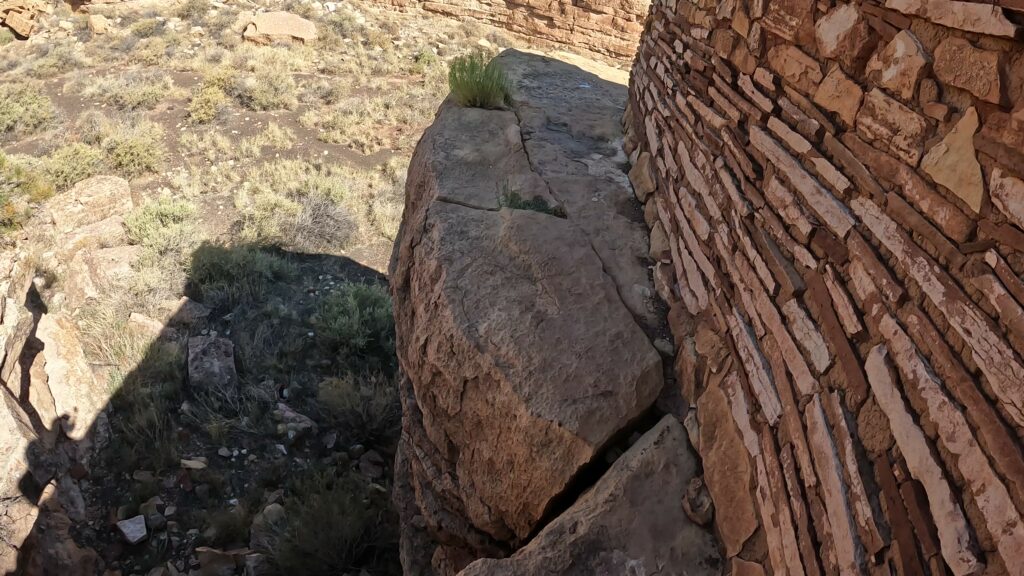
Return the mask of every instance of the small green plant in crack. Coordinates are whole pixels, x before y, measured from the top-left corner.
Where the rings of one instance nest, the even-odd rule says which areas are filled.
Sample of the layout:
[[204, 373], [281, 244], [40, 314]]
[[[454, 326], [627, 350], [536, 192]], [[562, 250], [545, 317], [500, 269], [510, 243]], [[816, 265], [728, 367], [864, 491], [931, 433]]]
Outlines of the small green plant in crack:
[[529, 199], [525, 199], [517, 192], [507, 190], [499, 197], [499, 206], [513, 209], [534, 211], [565, 219], [567, 216], [565, 209], [558, 205], [552, 206], [543, 198], [539, 196], [535, 196]]

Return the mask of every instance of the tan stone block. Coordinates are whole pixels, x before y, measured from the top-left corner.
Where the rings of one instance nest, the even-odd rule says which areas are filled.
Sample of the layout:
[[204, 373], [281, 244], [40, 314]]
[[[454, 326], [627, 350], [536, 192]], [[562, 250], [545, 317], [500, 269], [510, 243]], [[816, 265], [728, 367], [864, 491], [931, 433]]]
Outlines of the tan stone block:
[[952, 37], [944, 40], [935, 50], [934, 73], [940, 81], [965, 90], [985, 101], [998, 104], [1002, 101], [1002, 83], [1000, 77], [1002, 62], [1001, 53], [976, 48], [969, 42], [961, 38]]
[[872, 82], [888, 91], [908, 104], [914, 97], [918, 84], [930, 62], [930, 58], [916, 36], [908, 30], [902, 30], [881, 50], [873, 55], [866, 68], [867, 78]]
[[786, 44], [773, 47], [767, 54], [768, 67], [797, 89], [805, 94], [813, 94], [823, 77], [819, 63], [814, 59], [795, 46]]
[[924, 118], [909, 108], [892, 99], [876, 88], [865, 95], [863, 104], [856, 117], [856, 131], [879, 147], [888, 151], [911, 166], [916, 167], [920, 159], [924, 142], [926, 138], [928, 125]]
[[862, 90], [858, 84], [850, 79], [839, 67], [834, 67], [821, 82], [814, 94], [813, 101], [824, 109], [837, 113], [842, 121], [848, 126], [853, 126], [864, 95]]
[[980, 164], [977, 158], [972, 138], [980, 125], [976, 108], [972, 107], [967, 110], [962, 118], [946, 136], [929, 150], [922, 160], [921, 169], [937, 183], [943, 185], [959, 197], [976, 213], [980, 211], [984, 193], [984, 186]]

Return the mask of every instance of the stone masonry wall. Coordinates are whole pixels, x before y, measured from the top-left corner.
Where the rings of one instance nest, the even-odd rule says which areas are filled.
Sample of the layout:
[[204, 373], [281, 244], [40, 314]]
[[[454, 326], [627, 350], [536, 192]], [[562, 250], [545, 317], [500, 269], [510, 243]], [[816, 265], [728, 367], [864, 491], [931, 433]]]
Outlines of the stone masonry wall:
[[427, 11], [448, 16], [479, 21], [525, 36], [625, 60], [633, 58], [650, 2], [647, 0], [382, 0], [388, 4], [400, 7], [417, 6]]
[[703, 477], [716, 508], [716, 527], [731, 574], [1024, 574], [1024, 459], [1020, 448], [1024, 426], [1024, 52], [1024, 3], [1014, 0], [980, 3], [944, 0], [865, 0], [846, 3], [827, 0], [655, 0], [633, 69], [626, 146], [635, 164], [630, 178], [646, 209], [658, 291], [669, 304], [677, 348], [676, 371], [689, 410], [686, 426], [703, 459]]

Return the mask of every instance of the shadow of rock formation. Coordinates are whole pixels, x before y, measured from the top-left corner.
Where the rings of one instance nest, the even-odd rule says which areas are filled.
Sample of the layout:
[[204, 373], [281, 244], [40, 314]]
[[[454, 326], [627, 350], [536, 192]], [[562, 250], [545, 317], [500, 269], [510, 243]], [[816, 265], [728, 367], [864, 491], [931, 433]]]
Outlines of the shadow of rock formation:
[[[69, 285], [57, 291], [35, 272], [32, 258], [10, 259], [2, 325], [6, 355], [0, 376], [0, 574], [30, 576], [95, 576], [101, 574], [184, 574], [201, 567], [201, 574], [277, 574], [276, 555], [291, 553], [289, 573], [331, 573], [338, 567], [371, 569], [374, 574], [398, 574], [395, 523], [386, 491], [398, 422], [396, 401], [390, 423], [378, 419], [355, 433], [318, 406], [318, 385], [360, 377], [394, 387], [393, 345], [390, 341], [370, 342], [356, 356], [328, 343], [330, 334], [314, 334], [321, 303], [345, 285], [383, 286], [385, 277], [344, 257], [285, 253], [254, 248], [201, 245], [192, 255], [185, 297], [168, 304], [166, 316], [153, 319], [123, 308], [107, 342], [87, 342], [78, 325], [86, 321], [69, 311], [66, 299], [54, 296], [77, 288]], [[97, 364], [91, 348], [125, 346], [144, 342], [133, 369]], [[297, 511], [309, 526], [305, 543], [280, 544], [291, 537], [286, 516]], [[341, 533], [339, 520], [358, 531]]]

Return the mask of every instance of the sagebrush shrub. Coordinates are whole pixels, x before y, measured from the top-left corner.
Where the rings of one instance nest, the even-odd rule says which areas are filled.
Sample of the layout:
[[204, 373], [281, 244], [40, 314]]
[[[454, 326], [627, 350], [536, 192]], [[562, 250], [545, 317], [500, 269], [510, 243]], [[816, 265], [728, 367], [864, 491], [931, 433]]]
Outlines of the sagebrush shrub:
[[449, 85], [453, 99], [461, 106], [491, 109], [499, 109], [505, 107], [509, 102], [510, 83], [504, 71], [496, 59], [489, 59], [484, 53], [476, 53], [455, 58], [449, 66]]
[[385, 285], [350, 283], [324, 297], [318, 308], [314, 323], [318, 339], [322, 346], [337, 354], [339, 363], [354, 372], [365, 370], [382, 370], [390, 374], [395, 368], [395, 330], [392, 312], [392, 303]]
[[51, 100], [43, 93], [41, 88], [38, 84], [26, 82], [0, 82], [0, 133], [11, 132], [28, 133], [38, 129], [53, 121], [56, 114]]

